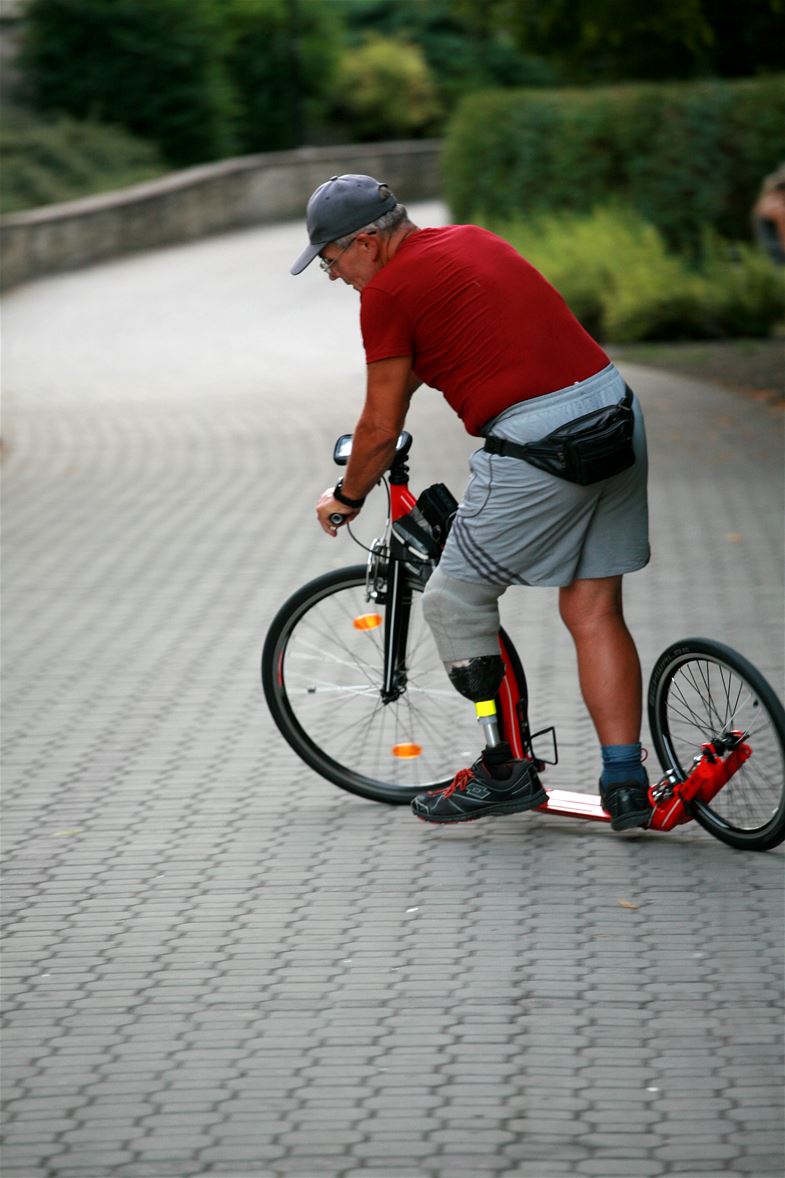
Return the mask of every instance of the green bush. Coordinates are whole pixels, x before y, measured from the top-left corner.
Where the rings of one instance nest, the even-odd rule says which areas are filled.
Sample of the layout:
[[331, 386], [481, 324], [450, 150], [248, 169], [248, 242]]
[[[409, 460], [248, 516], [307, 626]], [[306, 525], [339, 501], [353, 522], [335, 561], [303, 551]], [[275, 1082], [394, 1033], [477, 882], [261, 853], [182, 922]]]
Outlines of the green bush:
[[40, 111], [66, 113], [75, 118], [119, 125], [157, 144], [171, 164], [180, 166], [228, 155], [233, 148], [232, 125], [235, 110], [232, 90], [224, 70], [225, 36], [220, 7], [212, 0], [32, 0], [26, 15], [23, 63], [35, 107]]
[[731, 247], [713, 235], [704, 235], [701, 264], [695, 266], [668, 252], [661, 233], [634, 211], [618, 207], [608, 207], [581, 215], [539, 215], [529, 220], [492, 225], [556, 286], [578, 318], [596, 338], [619, 343], [639, 341], [747, 337], [766, 337], [785, 314], [785, 275], [753, 248], [742, 245]]
[[531, 57], [516, 45], [506, 19], [499, 20], [489, 10], [487, 0], [469, 5], [461, 0], [330, 0], [330, 7], [336, 7], [344, 16], [350, 48], [360, 45], [368, 32], [388, 38], [404, 39], [420, 48], [430, 69], [443, 110], [450, 113], [462, 95], [481, 88], [500, 87], [554, 85], [558, 79], [543, 59]]
[[0, 128], [0, 153], [4, 161], [0, 173], [0, 211], [5, 213], [76, 198], [138, 182], [164, 172], [167, 166], [154, 146], [138, 139], [121, 129], [61, 117], [50, 123], [40, 123], [30, 117], [6, 117]]
[[[230, 0], [223, 9], [228, 43], [226, 66], [238, 96], [237, 131], [240, 151], [247, 152], [287, 149], [302, 142], [304, 128], [318, 126], [328, 104], [328, 96], [341, 48], [341, 25], [332, 7], [321, 0], [299, 0], [295, 10], [284, 0]], [[292, 13], [296, 12], [297, 26], [292, 28]]]
[[764, 337], [785, 318], [785, 274], [756, 248], [745, 244], [731, 246], [712, 235], [706, 236], [701, 273], [704, 282], [703, 297], [710, 314], [714, 315], [723, 337]]
[[333, 92], [335, 114], [350, 128], [354, 139], [360, 141], [379, 140], [420, 135], [433, 131], [440, 112], [440, 104], [429, 68], [420, 49], [402, 40], [369, 34], [361, 47], [346, 52], [340, 60]]
[[464, 99], [447, 131], [444, 159], [445, 193], [456, 219], [467, 220], [478, 216], [513, 217], [543, 211], [581, 211], [612, 198], [622, 199], [657, 227], [671, 246], [696, 252], [707, 225], [731, 237], [749, 237], [749, 212], [761, 181], [785, 156], [785, 76], [738, 82], [630, 85], [580, 90], [540, 90], [483, 92]]

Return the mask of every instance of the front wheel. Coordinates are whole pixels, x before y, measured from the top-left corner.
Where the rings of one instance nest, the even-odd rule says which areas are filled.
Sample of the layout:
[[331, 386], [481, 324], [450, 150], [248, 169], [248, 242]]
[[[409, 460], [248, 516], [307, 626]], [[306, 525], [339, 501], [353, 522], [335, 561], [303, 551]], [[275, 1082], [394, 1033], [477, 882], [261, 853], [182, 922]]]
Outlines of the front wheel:
[[[262, 684], [273, 719], [290, 746], [312, 769], [341, 788], [371, 800], [406, 804], [422, 790], [446, 787], [458, 769], [475, 759], [483, 742], [471, 705], [452, 688], [422, 613], [419, 588], [414, 584], [403, 663], [405, 681], [397, 698], [385, 704], [381, 698], [384, 663], [384, 609], [366, 598], [366, 566], [358, 565], [325, 574], [306, 584], [282, 606], [269, 628], [262, 655]], [[521, 699], [526, 702], [526, 682], [518, 660], [504, 635]]]
[[653, 742], [664, 771], [673, 768], [683, 781], [692, 769], [693, 758], [701, 753], [702, 746], [724, 735], [742, 731], [752, 754], [708, 805], [697, 800], [690, 805], [695, 819], [711, 834], [736, 849], [769, 850], [785, 840], [785, 711], [769, 683], [747, 659], [718, 641], [690, 637], [669, 646], [660, 657], [652, 673], [648, 693], [648, 712]]

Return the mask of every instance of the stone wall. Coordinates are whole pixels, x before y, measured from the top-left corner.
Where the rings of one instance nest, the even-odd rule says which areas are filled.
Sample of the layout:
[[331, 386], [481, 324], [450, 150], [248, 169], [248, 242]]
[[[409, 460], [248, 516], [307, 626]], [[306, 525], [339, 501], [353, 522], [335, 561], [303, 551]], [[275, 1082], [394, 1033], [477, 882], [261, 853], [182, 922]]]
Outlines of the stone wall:
[[308, 148], [239, 158], [187, 169], [118, 191], [0, 217], [1, 284], [4, 289], [43, 275], [89, 264], [135, 250], [149, 249], [250, 225], [304, 217], [306, 200], [314, 188], [331, 175], [355, 172], [371, 174], [388, 183], [403, 202], [435, 198], [440, 194], [440, 140], [424, 140], [389, 143]]

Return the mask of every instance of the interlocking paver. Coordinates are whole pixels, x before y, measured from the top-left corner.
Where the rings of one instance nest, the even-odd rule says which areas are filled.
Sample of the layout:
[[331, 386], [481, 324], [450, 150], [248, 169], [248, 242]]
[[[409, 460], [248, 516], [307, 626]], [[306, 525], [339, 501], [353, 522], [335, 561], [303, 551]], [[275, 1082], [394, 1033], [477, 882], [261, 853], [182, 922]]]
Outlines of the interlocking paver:
[[[257, 682], [263, 634], [282, 599], [310, 576], [363, 559], [346, 538], [323, 541], [313, 522], [313, 500], [330, 479], [332, 439], [355, 420], [363, 370], [353, 295], [309, 274], [295, 282], [286, 272], [303, 234], [299, 224], [231, 235], [39, 282], [4, 299], [4, 741], [6, 1178], [450, 1178], [456, 1174], [527, 1178], [780, 1176], [785, 1158], [778, 1106], [783, 1076], [778, 1026], [783, 960], [782, 849], [758, 857], [732, 852], [692, 825], [669, 835], [613, 835], [606, 827], [530, 814], [449, 831], [424, 828], [406, 812], [346, 796], [296, 761], [270, 722]], [[776, 412], [732, 391], [629, 367], [650, 424], [654, 561], [627, 583], [626, 608], [647, 671], [668, 641], [703, 632], [739, 648], [783, 688], [782, 434]], [[504, 598], [504, 622], [525, 657], [536, 726], [556, 722], [561, 753], [554, 782], [591, 790], [597, 774], [594, 738], [578, 694], [573, 653], [550, 591], [519, 591]], [[414, 474], [461, 489], [472, 444], [433, 392], [413, 399]]]

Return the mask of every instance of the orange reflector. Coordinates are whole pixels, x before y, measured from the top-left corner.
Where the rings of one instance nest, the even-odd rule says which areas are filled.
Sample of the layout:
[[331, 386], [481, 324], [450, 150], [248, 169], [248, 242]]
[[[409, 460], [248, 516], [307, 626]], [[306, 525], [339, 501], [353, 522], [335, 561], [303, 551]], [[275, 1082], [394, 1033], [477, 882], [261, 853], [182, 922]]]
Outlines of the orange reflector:
[[403, 743], [392, 746], [392, 755], [399, 758], [415, 758], [420, 756], [423, 751], [422, 746], [415, 743]]
[[354, 627], [359, 630], [364, 631], [372, 630], [378, 627], [382, 624], [382, 619], [381, 615], [374, 613], [359, 615], [353, 619], [353, 623]]

